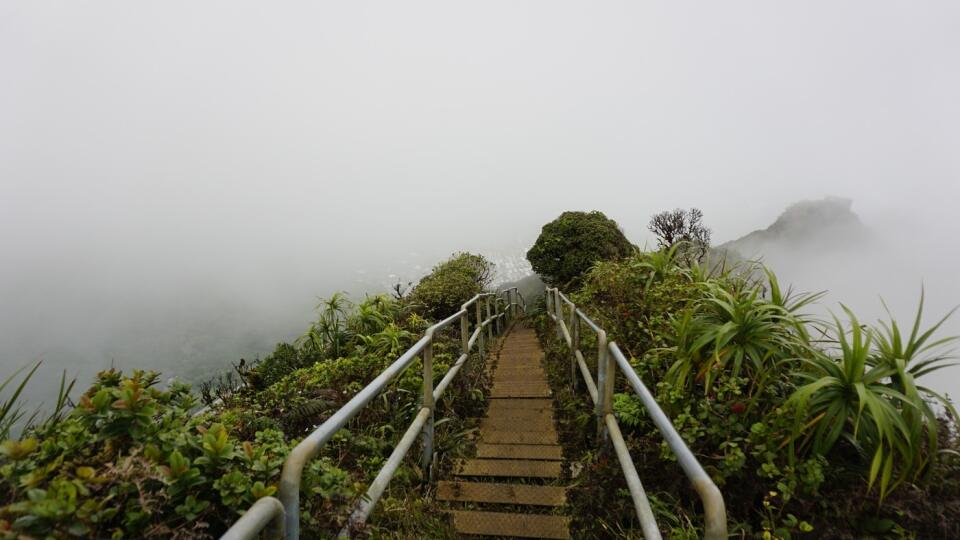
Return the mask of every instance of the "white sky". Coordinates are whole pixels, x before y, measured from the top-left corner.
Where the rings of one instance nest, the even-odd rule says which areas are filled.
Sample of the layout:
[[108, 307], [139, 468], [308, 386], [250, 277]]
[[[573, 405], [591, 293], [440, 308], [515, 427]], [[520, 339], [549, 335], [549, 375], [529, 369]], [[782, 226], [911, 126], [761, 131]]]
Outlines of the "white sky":
[[[93, 312], [101, 320], [96, 339], [106, 339], [129, 314], [114, 306], [136, 297], [149, 302], [176, 301], [184, 311], [204, 293], [245, 299], [250, 310], [280, 313], [291, 303], [350, 286], [357, 268], [376, 273], [403, 258], [428, 266], [456, 249], [519, 253], [533, 241], [541, 225], [566, 209], [600, 209], [619, 222], [634, 242], [647, 242], [646, 223], [653, 212], [678, 206], [702, 208], [718, 242], [768, 225], [791, 202], [830, 195], [851, 197], [863, 220], [895, 228], [908, 225], [949, 253], [958, 251], [960, 183], [960, 2], [942, 1], [517, 2], [367, 2], [7, 1], [0, 3], [0, 324], [0, 342], [43, 327], [70, 327]], [[23, 364], [9, 353], [0, 363]]]

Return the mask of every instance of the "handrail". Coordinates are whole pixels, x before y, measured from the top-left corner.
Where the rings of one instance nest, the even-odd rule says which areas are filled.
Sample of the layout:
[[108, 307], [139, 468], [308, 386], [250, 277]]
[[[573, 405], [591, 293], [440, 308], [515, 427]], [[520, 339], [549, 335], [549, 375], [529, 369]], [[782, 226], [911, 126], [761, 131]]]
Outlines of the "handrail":
[[[612, 404], [617, 368], [622, 371], [630, 385], [641, 400], [647, 412], [659, 430], [701, 499], [705, 516], [704, 539], [709, 540], [727, 539], [727, 526], [725, 506], [721, 492], [696, 459], [659, 405], [629, 363], [615, 342], [607, 342], [607, 333], [555, 287], [545, 290], [547, 315], [556, 323], [558, 335], [571, 350], [571, 377], [576, 388], [578, 370], [594, 403], [598, 422], [598, 440], [612, 442], [630, 491], [644, 539], [660, 539], [661, 535], [644, 490], [612, 409]], [[580, 337], [581, 321], [597, 334], [597, 381], [596, 385], [580, 349]], [[572, 328], [568, 329], [564, 316], [564, 303], [569, 307]]]
[[[221, 540], [245, 540], [254, 538], [271, 523], [276, 523], [269, 534], [274, 538], [300, 539], [300, 483], [305, 466], [339, 430], [383, 390], [389, 382], [406, 369], [419, 354], [423, 364], [423, 394], [421, 408], [364, 496], [355, 507], [348, 523], [340, 533], [341, 538], [349, 538], [352, 529], [365, 522], [418, 435], [422, 433], [424, 450], [421, 459], [421, 467], [428, 481], [432, 478], [434, 419], [435, 404], [467, 359], [475, 344], [481, 358], [485, 357], [486, 342], [507, 328], [506, 323], [515, 319], [527, 308], [518, 288], [514, 287], [497, 292], [480, 293], [464, 303], [459, 311], [428, 328], [421, 338], [293, 449], [284, 462], [280, 478], [278, 498], [269, 497], [261, 498], [222, 536]], [[434, 389], [432, 361], [434, 333], [460, 320], [461, 355], [449, 369], [438, 385]], [[474, 307], [476, 318], [473, 333], [468, 336], [470, 321], [470, 307]]]

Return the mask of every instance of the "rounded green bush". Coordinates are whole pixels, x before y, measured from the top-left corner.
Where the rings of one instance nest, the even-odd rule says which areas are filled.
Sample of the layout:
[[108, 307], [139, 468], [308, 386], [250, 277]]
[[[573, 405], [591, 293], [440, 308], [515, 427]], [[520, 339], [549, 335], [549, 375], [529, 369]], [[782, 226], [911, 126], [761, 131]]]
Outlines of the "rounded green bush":
[[624, 235], [615, 221], [606, 217], [602, 212], [596, 211], [588, 212], [568, 211], [544, 226], [534, 245], [527, 253], [527, 258], [535, 271], [550, 285], [566, 285], [574, 283], [599, 260], [619, 260], [631, 254], [634, 248]]

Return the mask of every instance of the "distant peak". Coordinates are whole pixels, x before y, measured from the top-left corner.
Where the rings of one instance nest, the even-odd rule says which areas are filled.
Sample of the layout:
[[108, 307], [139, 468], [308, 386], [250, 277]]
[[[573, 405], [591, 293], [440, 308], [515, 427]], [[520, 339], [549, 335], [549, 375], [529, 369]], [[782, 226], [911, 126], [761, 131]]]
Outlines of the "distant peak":
[[811, 247], [819, 249], [841, 248], [850, 245], [868, 236], [868, 231], [859, 218], [852, 210], [853, 200], [846, 198], [829, 196], [822, 199], [800, 201], [788, 206], [768, 228], [755, 231], [719, 247], [735, 251], [746, 256], [762, 255], [771, 248], [788, 249]]

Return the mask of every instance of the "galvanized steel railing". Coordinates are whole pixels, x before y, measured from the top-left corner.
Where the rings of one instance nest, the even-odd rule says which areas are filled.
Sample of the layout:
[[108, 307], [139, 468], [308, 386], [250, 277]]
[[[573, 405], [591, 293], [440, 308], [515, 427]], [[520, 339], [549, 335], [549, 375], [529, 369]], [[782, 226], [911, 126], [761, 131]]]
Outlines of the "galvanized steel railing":
[[[294, 448], [284, 462], [280, 482], [278, 498], [266, 497], [260, 499], [222, 536], [221, 540], [250, 540], [266, 530], [269, 537], [297, 540], [300, 534], [300, 486], [302, 474], [307, 462], [318, 454], [326, 442], [385, 388], [388, 383], [411, 364], [418, 355], [422, 357], [423, 371], [423, 394], [421, 408], [383, 467], [351, 514], [349, 522], [340, 533], [340, 538], [349, 538], [352, 529], [364, 523], [402, 462], [404, 457], [421, 433], [423, 437], [422, 467], [428, 481], [432, 476], [435, 404], [466, 361], [472, 348], [477, 345], [480, 356], [484, 358], [486, 345], [525, 309], [525, 302], [518, 289], [514, 287], [495, 293], [481, 293], [462, 305], [459, 311], [427, 329], [422, 338]], [[436, 332], [460, 320], [461, 355], [434, 388], [433, 382], [433, 338]], [[470, 333], [470, 306], [475, 306], [474, 331]]]
[[[556, 288], [548, 288], [545, 293], [547, 314], [556, 322], [557, 334], [571, 350], [571, 376], [574, 386], [578, 385], [578, 370], [594, 403], [597, 420], [598, 438], [612, 443], [627, 482], [644, 537], [648, 540], [661, 539], [661, 534], [612, 409], [612, 402], [618, 366], [643, 404], [647, 412], [677, 458], [680, 465], [701, 499], [705, 515], [704, 539], [711, 540], [727, 539], [727, 526], [724, 500], [718, 488], [696, 459], [659, 405], [633, 369], [615, 342], [608, 342], [606, 332], [595, 323]], [[597, 383], [595, 384], [589, 368], [580, 349], [581, 321], [597, 336]], [[569, 307], [569, 325], [565, 319], [564, 305]]]

